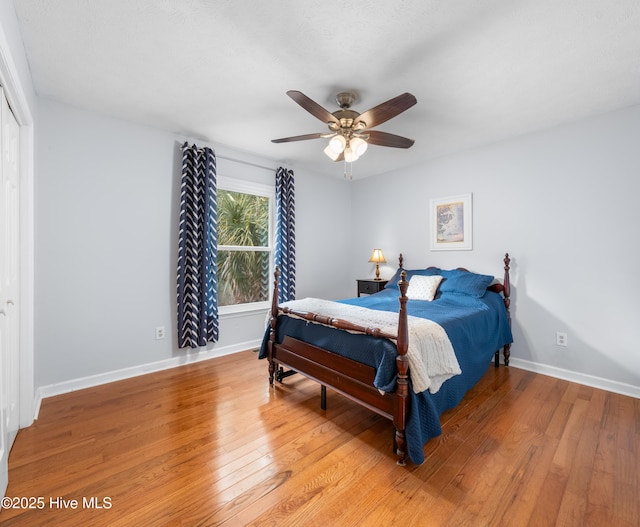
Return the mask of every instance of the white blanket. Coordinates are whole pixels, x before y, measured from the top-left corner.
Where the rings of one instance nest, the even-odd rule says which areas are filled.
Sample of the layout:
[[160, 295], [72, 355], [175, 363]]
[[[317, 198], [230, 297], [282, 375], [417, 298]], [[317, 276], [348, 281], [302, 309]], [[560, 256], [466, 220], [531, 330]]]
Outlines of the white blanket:
[[[409, 340], [407, 355], [414, 392], [419, 393], [427, 389], [435, 394], [446, 380], [462, 372], [447, 334], [439, 324], [430, 320], [409, 316], [408, 321]], [[378, 328], [386, 333], [397, 335], [398, 329], [398, 313], [381, 311], [314, 298], [306, 298], [287, 302], [280, 305], [297, 311], [310, 312], [325, 316], [342, 319], [362, 326]]]

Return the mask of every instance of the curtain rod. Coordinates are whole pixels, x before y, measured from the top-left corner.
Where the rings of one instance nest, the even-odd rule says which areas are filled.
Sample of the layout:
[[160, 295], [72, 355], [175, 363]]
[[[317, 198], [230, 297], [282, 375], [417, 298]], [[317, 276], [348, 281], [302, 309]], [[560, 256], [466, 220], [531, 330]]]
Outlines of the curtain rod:
[[271, 171], [271, 172], [275, 172], [277, 169], [277, 167], [270, 167], [247, 161], [237, 159], [225, 156], [220, 155], [216, 155], [216, 157], [222, 159], [230, 161], [235, 162], [241, 163], [246, 165]]

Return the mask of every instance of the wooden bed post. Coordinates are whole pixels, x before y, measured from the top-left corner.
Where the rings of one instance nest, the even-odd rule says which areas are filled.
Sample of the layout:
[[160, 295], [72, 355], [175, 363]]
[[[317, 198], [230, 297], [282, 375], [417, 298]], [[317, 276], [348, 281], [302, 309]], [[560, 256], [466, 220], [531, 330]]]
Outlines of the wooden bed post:
[[407, 299], [406, 292], [409, 284], [406, 278], [406, 272], [403, 270], [401, 274], [401, 278], [398, 285], [401, 293], [399, 299], [400, 305], [399, 314], [397, 344], [398, 355], [396, 361], [398, 371], [397, 378], [397, 386], [395, 394], [394, 425], [396, 430], [395, 434], [397, 459], [397, 464], [401, 466], [406, 466], [406, 441], [405, 436], [406, 418], [409, 401], [409, 393], [408, 372], [409, 364], [406, 355], [408, 348], [408, 320], [406, 307]]
[[276, 325], [278, 313], [279, 282], [280, 272], [279, 266], [276, 265], [274, 275], [274, 285], [271, 309], [270, 328], [270, 333], [268, 345], [269, 375], [269, 382], [271, 386], [273, 384], [276, 366], [273, 360], [273, 347], [276, 342]]
[[[510, 302], [510, 258], [507, 252], [504, 259], [504, 271], [503, 290], [504, 304], [507, 312], [508, 322], [511, 327]], [[506, 366], [509, 366], [510, 350], [511, 344], [506, 344], [503, 349], [504, 361]]]

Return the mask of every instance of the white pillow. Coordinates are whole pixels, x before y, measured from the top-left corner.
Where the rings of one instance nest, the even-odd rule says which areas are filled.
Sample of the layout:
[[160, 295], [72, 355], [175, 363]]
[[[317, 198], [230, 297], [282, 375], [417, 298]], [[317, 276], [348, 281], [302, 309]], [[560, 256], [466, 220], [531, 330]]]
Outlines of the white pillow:
[[410, 299], [428, 301], [432, 301], [436, 294], [439, 285], [444, 276], [438, 275], [427, 276], [415, 275], [411, 277], [407, 291], [407, 297]]

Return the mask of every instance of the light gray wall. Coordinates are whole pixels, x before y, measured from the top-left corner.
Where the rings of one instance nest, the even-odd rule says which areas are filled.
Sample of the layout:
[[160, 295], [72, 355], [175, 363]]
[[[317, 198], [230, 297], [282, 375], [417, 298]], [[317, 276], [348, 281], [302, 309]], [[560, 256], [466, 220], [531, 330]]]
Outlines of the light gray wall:
[[[515, 342], [511, 352], [516, 364], [563, 376], [566, 369], [579, 374], [579, 380], [588, 381], [591, 376], [640, 389], [640, 324], [640, 239], [637, 234], [640, 181], [640, 107], [633, 108], [440, 159], [411, 169], [354, 183], [354, 241], [353, 276], [371, 273], [371, 265], [366, 262], [373, 246], [382, 248], [388, 261], [403, 251], [407, 268], [435, 265], [445, 268], [463, 266], [482, 273], [502, 276], [502, 257], [507, 250], [512, 256], [513, 311]], [[429, 224], [429, 199], [473, 192], [473, 251], [430, 251]], [[556, 347], [556, 331], [568, 333], [568, 348]], [[370, 215], [372, 201], [378, 200], [377, 215]], [[388, 274], [397, 263], [393, 260], [385, 270]]]
[[349, 270], [352, 257], [352, 218], [351, 201], [353, 188], [349, 181], [326, 176], [310, 177], [307, 173], [296, 177], [296, 196], [297, 298], [312, 297], [324, 298], [333, 300], [355, 295], [356, 287]]
[[[40, 98], [37, 133], [36, 168], [36, 387], [51, 386], [138, 367], [188, 361], [246, 348], [261, 339], [266, 312], [235, 315], [221, 319], [219, 342], [201, 350], [177, 350], [175, 331], [175, 275], [180, 178], [180, 145], [186, 138], [106, 117]], [[296, 171], [298, 296], [321, 295], [335, 297], [350, 284], [343, 254], [348, 251], [351, 228], [350, 187], [343, 182]], [[261, 159], [214, 144], [218, 159], [218, 174], [274, 184], [276, 161]], [[167, 339], [155, 340], [155, 326], [166, 326]]]

